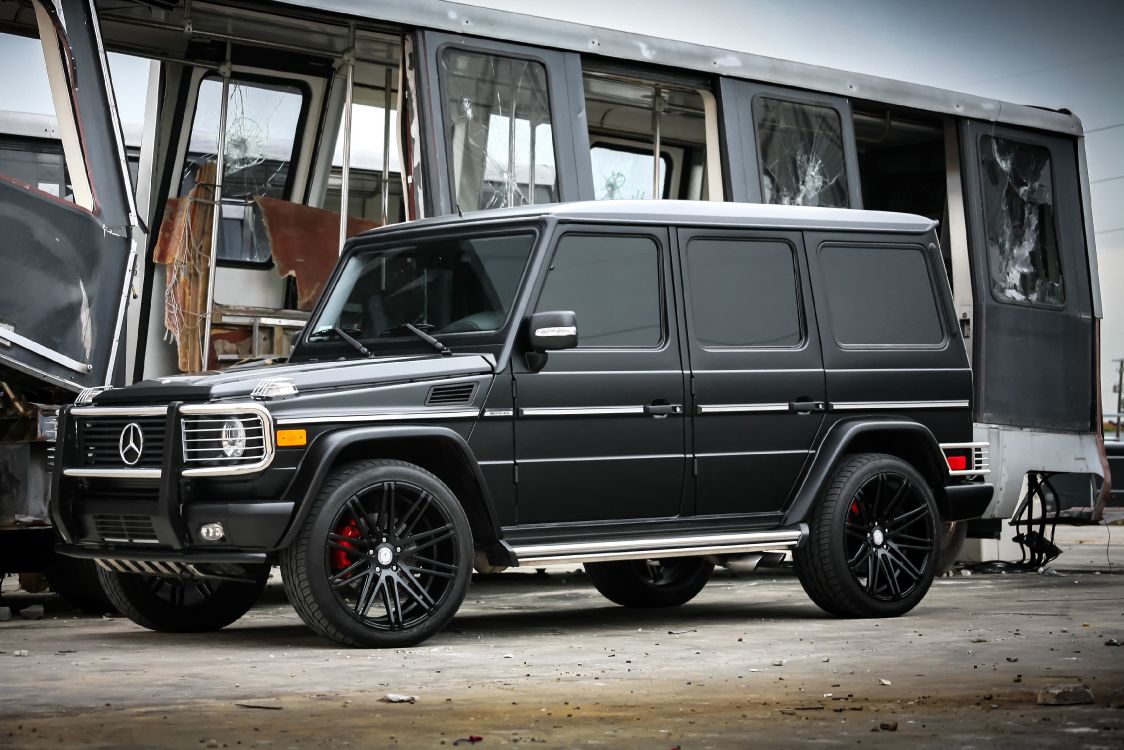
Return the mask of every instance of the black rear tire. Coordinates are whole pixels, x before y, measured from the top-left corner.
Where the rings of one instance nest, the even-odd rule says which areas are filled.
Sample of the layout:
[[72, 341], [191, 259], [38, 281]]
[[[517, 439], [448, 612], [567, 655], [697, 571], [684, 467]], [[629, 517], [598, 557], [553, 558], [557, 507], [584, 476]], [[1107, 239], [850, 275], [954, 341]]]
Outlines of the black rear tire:
[[130, 573], [118, 573], [99, 568], [98, 573], [103, 588], [111, 601], [119, 611], [135, 623], [154, 631], [178, 633], [192, 633], [216, 631], [236, 621], [250, 609], [259, 597], [269, 577], [269, 565], [245, 566], [246, 582], [209, 579], [191, 579], [185, 580]]
[[943, 522], [940, 527], [940, 553], [935, 576], [943, 576], [953, 568], [958, 559], [966, 541], [967, 527], [967, 521]]
[[611, 601], [626, 607], [646, 608], [673, 607], [682, 605], [694, 598], [703, 588], [713, 572], [714, 564], [706, 559], [699, 557], [677, 557], [660, 560], [636, 560], [590, 563], [584, 566], [592, 582], [599, 592]]
[[809, 539], [795, 554], [795, 566], [802, 586], [815, 603], [829, 613], [845, 617], [891, 617], [905, 614], [920, 602], [933, 582], [939, 553], [937, 508], [930, 487], [911, 465], [894, 456], [869, 453], [847, 457], [835, 472], [811, 513]]
[[436, 476], [417, 465], [395, 460], [366, 460], [342, 467], [325, 482], [292, 544], [281, 553], [282, 576], [288, 598], [304, 622], [318, 634], [343, 645], [361, 647], [403, 647], [418, 644], [440, 631], [451, 621], [467, 593], [473, 562], [472, 533], [465, 513], [453, 492]]
[[56, 553], [50, 567], [46, 572], [51, 588], [68, 604], [84, 612], [91, 614], [103, 614], [117, 611], [102, 587], [96, 563], [91, 559], [74, 558]]

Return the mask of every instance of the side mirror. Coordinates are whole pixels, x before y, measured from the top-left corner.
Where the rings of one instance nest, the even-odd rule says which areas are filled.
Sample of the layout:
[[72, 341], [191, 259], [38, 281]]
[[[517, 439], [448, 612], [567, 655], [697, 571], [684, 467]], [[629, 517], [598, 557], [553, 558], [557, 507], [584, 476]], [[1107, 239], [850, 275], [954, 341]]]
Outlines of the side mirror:
[[541, 352], [574, 348], [578, 343], [578, 335], [576, 323], [576, 314], [572, 311], [547, 311], [533, 314], [528, 321], [529, 342], [532, 351]]

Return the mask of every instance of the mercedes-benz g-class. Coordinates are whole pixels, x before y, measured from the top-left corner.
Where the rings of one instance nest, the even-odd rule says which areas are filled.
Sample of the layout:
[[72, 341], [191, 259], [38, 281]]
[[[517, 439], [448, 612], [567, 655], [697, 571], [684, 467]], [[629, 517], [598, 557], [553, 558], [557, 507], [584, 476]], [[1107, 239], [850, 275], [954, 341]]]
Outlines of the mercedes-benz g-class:
[[595, 587], [615, 603], [640, 607], [680, 605], [700, 592], [716, 564], [751, 553], [792, 551], [801, 583], [815, 603], [835, 616], [898, 616], [917, 605], [934, 579], [943, 523], [977, 516], [990, 500], [985, 445], [972, 442], [971, 377], [932, 220], [910, 215], [763, 205], [650, 201], [545, 205], [421, 221], [371, 231], [351, 240], [287, 362], [245, 366], [88, 393], [60, 415], [52, 510], [67, 555], [97, 559], [107, 595], [132, 620], [154, 630], [198, 631], [222, 628], [248, 611], [277, 563], [290, 601], [313, 631], [348, 646], [400, 646], [420, 642], [448, 624], [464, 598], [473, 569], [583, 562]]

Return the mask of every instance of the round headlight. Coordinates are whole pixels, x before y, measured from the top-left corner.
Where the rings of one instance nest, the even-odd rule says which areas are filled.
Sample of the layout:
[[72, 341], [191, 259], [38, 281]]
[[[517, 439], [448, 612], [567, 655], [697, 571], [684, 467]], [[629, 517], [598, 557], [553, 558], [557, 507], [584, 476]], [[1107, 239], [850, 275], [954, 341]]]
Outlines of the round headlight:
[[246, 432], [241, 420], [237, 419], [229, 419], [223, 423], [221, 435], [222, 450], [225, 456], [229, 458], [237, 458], [243, 455], [246, 447]]

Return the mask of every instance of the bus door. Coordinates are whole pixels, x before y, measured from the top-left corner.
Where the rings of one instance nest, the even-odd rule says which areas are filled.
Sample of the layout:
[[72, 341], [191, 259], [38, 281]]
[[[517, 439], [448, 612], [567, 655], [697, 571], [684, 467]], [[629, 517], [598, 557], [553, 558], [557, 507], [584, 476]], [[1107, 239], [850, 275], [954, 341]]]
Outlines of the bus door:
[[862, 201], [853, 120], [849, 101], [843, 97], [802, 91], [723, 77], [720, 82], [722, 122], [721, 135], [729, 172], [726, 176], [726, 196], [733, 201], [808, 206], [862, 208]]
[[964, 184], [973, 270], [977, 327], [974, 345], [976, 420], [983, 423], [1058, 430], [1089, 431], [1096, 414], [1094, 397], [1096, 328], [1074, 140], [968, 120], [960, 125]]
[[[416, 35], [418, 70], [406, 69], [407, 87], [416, 74], [420, 125], [415, 131], [424, 142], [421, 173], [412, 175], [425, 207], [418, 215], [438, 215], [473, 210], [577, 200], [591, 191], [592, 184], [580, 57], [576, 54], [433, 32], [420, 32]], [[429, 182], [429, 189], [419, 190], [417, 180]]]

